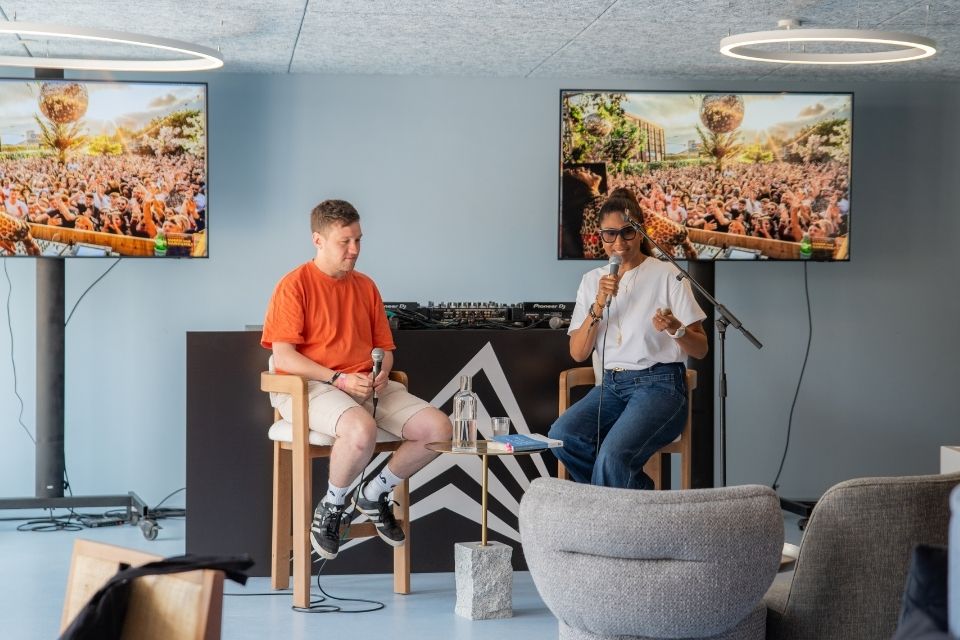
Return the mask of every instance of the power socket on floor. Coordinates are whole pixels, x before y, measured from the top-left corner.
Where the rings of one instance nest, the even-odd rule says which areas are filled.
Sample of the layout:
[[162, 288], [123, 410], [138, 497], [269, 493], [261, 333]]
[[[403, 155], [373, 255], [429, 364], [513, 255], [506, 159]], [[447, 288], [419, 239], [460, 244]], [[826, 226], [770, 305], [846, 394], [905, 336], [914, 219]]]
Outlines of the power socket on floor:
[[115, 526], [126, 524], [127, 520], [120, 517], [105, 516], [99, 517], [89, 517], [81, 516], [79, 520], [81, 524], [87, 527], [92, 528]]

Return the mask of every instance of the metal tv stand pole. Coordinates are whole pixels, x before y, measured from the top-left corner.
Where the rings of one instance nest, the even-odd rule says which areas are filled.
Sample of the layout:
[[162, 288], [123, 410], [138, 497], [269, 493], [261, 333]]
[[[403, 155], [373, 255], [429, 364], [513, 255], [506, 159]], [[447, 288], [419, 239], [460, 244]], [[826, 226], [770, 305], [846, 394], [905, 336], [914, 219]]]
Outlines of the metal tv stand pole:
[[37, 302], [36, 325], [36, 409], [35, 498], [0, 498], [0, 510], [13, 509], [69, 509], [87, 507], [126, 507], [126, 519], [130, 524], [138, 523], [145, 537], [152, 540], [157, 537], [157, 524], [150, 516], [146, 504], [133, 492], [118, 495], [78, 496], [64, 497], [65, 479], [64, 428], [64, 376], [65, 331], [64, 316], [65, 304], [64, 259], [43, 257], [36, 259], [36, 296]]
[[[125, 507], [127, 523], [138, 523], [145, 537], [151, 540], [157, 538], [158, 528], [142, 499], [134, 491], [119, 495], [79, 496], [64, 497], [65, 478], [64, 431], [65, 267], [63, 258], [40, 257], [36, 259], [36, 406], [35, 481], [35, 498], [0, 498], [0, 510], [13, 509], [70, 509], [82, 507]], [[36, 69], [36, 79], [63, 79], [63, 70]]]
[[737, 318], [679, 264], [677, 260], [651, 237], [643, 226], [631, 217], [627, 216], [627, 222], [655, 247], [681, 272], [676, 276], [678, 280], [688, 279], [698, 291], [713, 307], [719, 315], [715, 322], [719, 338], [719, 358], [720, 368], [719, 387], [720, 409], [720, 445], [721, 486], [726, 486], [726, 403], [727, 393], [725, 359], [725, 338], [727, 326], [731, 325], [740, 331], [755, 348], [762, 349], [762, 344], [742, 324]]

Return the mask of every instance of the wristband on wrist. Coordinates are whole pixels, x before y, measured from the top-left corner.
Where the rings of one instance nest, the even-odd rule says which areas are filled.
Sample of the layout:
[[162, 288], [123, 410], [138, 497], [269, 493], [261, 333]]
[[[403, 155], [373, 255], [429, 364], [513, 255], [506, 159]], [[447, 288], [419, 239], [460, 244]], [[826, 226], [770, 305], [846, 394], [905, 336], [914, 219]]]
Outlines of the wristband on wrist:
[[603, 311], [601, 306], [601, 311], [599, 315], [594, 311], [594, 305], [591, 305], [589, 311], [589, 315], [592, 319], [590, 326], [592, 327], [596, 325], [602, 318]]
[[331, 377], [328, 381], [325, 381], [325, 383], [332, 386], [336, 386], [337, 379], [343, 374], [338, 371], [334, 371]]

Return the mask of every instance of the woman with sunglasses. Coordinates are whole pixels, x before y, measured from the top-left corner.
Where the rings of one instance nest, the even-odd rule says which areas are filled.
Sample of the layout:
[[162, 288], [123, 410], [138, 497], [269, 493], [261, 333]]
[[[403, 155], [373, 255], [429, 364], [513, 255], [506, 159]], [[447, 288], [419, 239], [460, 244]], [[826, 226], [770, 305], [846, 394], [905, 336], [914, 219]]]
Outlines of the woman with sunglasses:
[[600, 233], [606, 255], [622, 259], [618, 275], [612, 275], [607, 265], [591, 270], [582, 277], [569, 330], [571, 355], [577, 362], [587, 360], [595, 350], [603, 369], [602, 382], [560, 416], [550, 429], [549, 436], [564, 441], [563, 448], [550, 449], [567, 468], [572, 480], [595, 485], [652, 490], [653, 480], [643, 472], [643, 465], [656, 451], [679, 436], [687, 416], [687, 396], [684, 361], [689, 357], [700, 359], [706, 355], [709, 345], [701, 322], [706, 316], [694, 299], [689, 282], [676, 279], [677, 269], [671, 264], [654, 258], [649, 244], [627, 220], [644, 220], [635, 196], [627, 189], [616, 189], [600, 209]]

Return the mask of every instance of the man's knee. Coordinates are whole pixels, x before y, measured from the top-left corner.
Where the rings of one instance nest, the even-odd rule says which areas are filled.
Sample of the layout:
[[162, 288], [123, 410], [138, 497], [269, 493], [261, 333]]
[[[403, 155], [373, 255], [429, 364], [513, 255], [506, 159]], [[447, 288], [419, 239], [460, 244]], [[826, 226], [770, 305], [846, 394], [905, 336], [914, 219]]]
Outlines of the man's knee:
[[350, 409], [342, 414], [336, 426], [337, 441], [361, 451], [372, 450], [376, 442], [377, 430], [376, 422], [367, 412], [360, 409]]
[[433, 407], [427, 407], [416, 413], [408, 421], [403, 430], [404, 439], [433, 442], [450, 440], [452, 435], [452, 426], [449, 419], [444, 413]]

